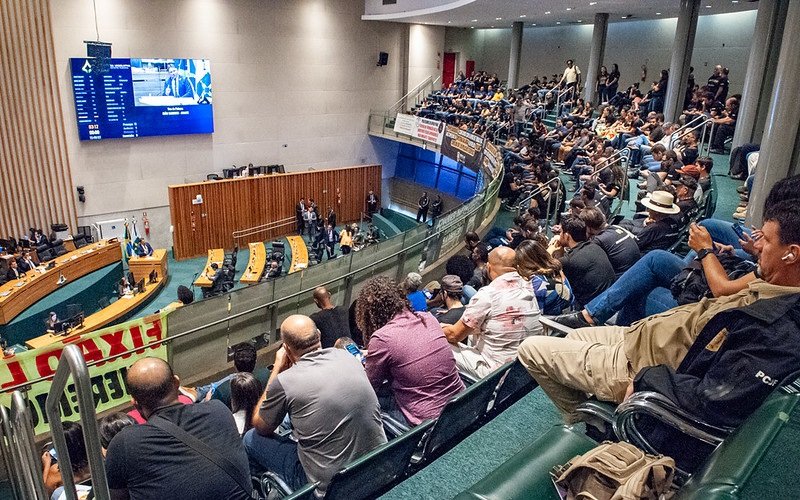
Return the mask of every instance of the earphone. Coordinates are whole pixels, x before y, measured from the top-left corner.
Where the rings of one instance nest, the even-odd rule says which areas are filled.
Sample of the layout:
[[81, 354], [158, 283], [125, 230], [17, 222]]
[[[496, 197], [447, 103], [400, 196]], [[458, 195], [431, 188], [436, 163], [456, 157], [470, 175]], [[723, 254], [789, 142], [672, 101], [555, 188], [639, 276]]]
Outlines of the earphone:
[[795, 257], [795, 256], [792, 252], [789, 253], [781, 258], [784, 261], [786, 261], [790, 259], [794, 259]]

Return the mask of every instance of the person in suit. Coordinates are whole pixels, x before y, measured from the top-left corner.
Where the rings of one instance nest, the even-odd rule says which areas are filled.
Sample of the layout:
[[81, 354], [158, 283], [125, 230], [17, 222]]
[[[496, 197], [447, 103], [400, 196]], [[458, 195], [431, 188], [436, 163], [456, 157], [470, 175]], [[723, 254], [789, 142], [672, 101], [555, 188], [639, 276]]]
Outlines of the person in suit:
[[315, 210], [313, 206], [309, 205], [306, 210], [304, 217], [305, 224], [308, 229], [308, 233], [310, 241], [313, 241], [317, 233], [317, 215]]
[[335, 250], [335, 245], [339, 240], [339, 235], [331, 224], [328, 224], [325, 229], [324, 237], [324, 241], [327, 251], [327, 255], [329, 260], [336, 257]]
[[443, 201], [440, 194], [437, 194], [436, 197], [431, 206], [432, 218], [432, 222], [434, 225], [437, 219], [443, 212]]
[[43, 232], [41, 229], [35, 229], [33, 233], [33, 240], [36, 246], [40, 246], [43, 245], [48, 244], [48, 241]]
[[36, 268], [36, 264], [32, 259], [31, 255], [29, 251], [25, 251], [22, 255], [18, 262], [19, 267], [22, 273], [26, 273], [31, 271]]
[[337, 216], [335, 212], [332, 207], [329, 206], [328, 209], [326, 219], [327, 217], [327, 223], [331, 225], [331, 226], [335, 228], [337, 220]]
[[423, 193], [418, 202], [418, 210], [416, 220], [419, 224], [419, 222], [425, 223], [427, 219], [427, 215], [429, 208], [430, 201], [428, 197], [427, 192], [423, 192]]
[[137, 238], [134, 243], [134, 251], [137, 256], [141, 257], [145, 257], [152, 256], [154, 251], [151, 245], [143, 238]]
[[193, 93], [191, 85], [187, 79], [179, 74], [178, 70], [174, 65], [170, 64], [168, 68], [169, 75], [165, 81], [163, 90], [161, 95], [166, 96], [181, 97], [193, 97]]
[[306, 206], [305, 199], [302, 197], [296, 206], [297, 229], [300, 236], [304, 235], [305, 227], [305, 220]]
[[9, 268], [6, 274], [6, 281], [16, 280], [22, 277], [24, 273], [19, 270], [17, 262], [13, 259], [9, 259]]
[[279, 277], [281, 274], [282, 270], [277, 261], [273, 261], [270, 263], [270, 267], [267, 273], [267, 278], [269, 279], [273, 279]]
[[370, 218], [374, 213], [378, 212], [378, 200], [376, 196], [372, 190], [370, 190], [366, 198], [367, 213]]

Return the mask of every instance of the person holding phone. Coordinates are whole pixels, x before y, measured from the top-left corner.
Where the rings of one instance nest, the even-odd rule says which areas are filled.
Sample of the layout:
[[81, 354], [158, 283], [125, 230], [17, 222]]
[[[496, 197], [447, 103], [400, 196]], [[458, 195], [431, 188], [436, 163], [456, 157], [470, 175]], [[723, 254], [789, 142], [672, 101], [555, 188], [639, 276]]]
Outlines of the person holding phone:
[[[91, 486], [86, 484], [91, 478], [91, 473], [88, 463], [88, 456], [84, 441], [82, 428], [80, 424], [75, 422], [63, 422], [62, 425], [64, 430], [72, 473], [78, 495], [78, 500], [84, 500], [90, 496]], [[45, 488], [51, 500], [66, 500], [57, 453], [52, 444], [48, 442], [42, 454], [43, 477]]]

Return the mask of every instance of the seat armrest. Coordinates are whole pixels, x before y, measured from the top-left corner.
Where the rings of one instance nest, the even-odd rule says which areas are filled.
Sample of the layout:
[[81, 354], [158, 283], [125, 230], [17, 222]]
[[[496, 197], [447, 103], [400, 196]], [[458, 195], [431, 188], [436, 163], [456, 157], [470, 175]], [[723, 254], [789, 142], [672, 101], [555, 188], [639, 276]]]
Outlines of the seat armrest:
[[575, 411], [582, 414], [597, 418], [608, 424], [613, 424], [615, 418], [616, 404], [608, 402], [591, 399], [575, 407]]
[[575, 329], [562, 325], [545, 316], [540, 316], [539, 320], [542, 325], [545, 329], [545, 333], [550, 336], [563, 337], [570, 333], [575, 332]]
[[649, 391], [635, 393], [617, 407], [614, 417], [613, 428], [618, 438], [636, 445], [650, 453], [655, 454], [659, 453], [636, 427], [636, 416], [641, 415], [646, 415], [654, 418], [664, 424], [675, 429], [688, 436], [714, 446], [718, 445], [732, 432], [733, 428], [712, 425], [676, 405], [670, 400], [661, 394]]
[[469, 374], [459, 371], [459, 375], [462, 380], [467, 387], [473, 385], [479, 381], [480, 379], [476, 378]]
[[262, 493], [265, 497], [269, 497], [271, 492], [275, 490], [279, 492], [281, 498], [291, 495], [293, 491], [283, 479], [273, 472], [269, 471], [262, 473], [259, 477], [259, 481]]

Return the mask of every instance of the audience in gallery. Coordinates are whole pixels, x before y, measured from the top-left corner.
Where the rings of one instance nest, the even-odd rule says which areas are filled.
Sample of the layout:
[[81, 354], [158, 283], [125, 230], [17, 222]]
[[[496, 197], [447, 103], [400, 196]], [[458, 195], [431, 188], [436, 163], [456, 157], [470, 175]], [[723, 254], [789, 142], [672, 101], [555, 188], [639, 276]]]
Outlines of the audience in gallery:
[[[109, 476], [113, 489], [149, 495], [164, 493], [142, 479], [153, 472], [165, 486], [175, 488], [178, 477], [198, 475], [160, 455], [153, 428], [168, 420], [228, 456], [242, 476], [262, 470], [272, 470], [294, 488], [316, 480], [321, 494], [338, 468], [385, 442], [380, 410], [411, 426], [438, 416], [445, 404], [464, 389], [459, 372], [479, 379], [517, 356], [570, 422], [578, 420], [573, 408], [589, 394], [618, 403], [634, 390], [655, 390], [709, 419], [724, 424], [738, 423], [767, 396], [769, 389], [739, 380], [724, 403], [704, 401], [702, 388], [734, 375], [728, 360], [753, 349], [745, 340], [733, 347], [731, 340], [752, 334], [775, 340], [767, 353], [776, 378], [796, 364], [796, 346], [768, 334], [796, 329], [791, 316], [800, 288], [795, 267], [800, 251], [795, 177], [778, 183], [765, 204], [765, 226], [739, 238], [726, 223], [710, 219], [694, 224], [710, 187], [711, 158], [697, 156], [698, 135], [676, 133], [677, 128], [698, 113], [709, 115], [719, 127], [709, 141], [722, 148], [735, 125], [737, 99], [728, 97], [727, 69], [717, 69], [707, 85], [690, 93], [685, 117], [675, 124], [664, 123], [661, 111], [668, 75], [665, 70], [645, 97], [635, 87], [618, 94], [619, 70], [602, 71], [596, 83], [602, 109], [596, 118], [593, 104], [570, 98], [554, 130], [547, 130], [536, 110], [556, 107], [555, 89], [580, 86], [580, 72], [571, 60], [563, 74], [536, 80], [516, 91], [499, 88], [499, 78], [479, 73], [429, 97], [417, 114], [439, 113], [433, 102], [447, 103], [447, 121], [491, 139], [503, 140], [504, 170], [501, 193], [510, 207], [530, 196], [531, 202], [510, 228], [494, 228], [483, 238], [473, 232], [465, 235], [467, 253], [449, 258], [443, 278], [424, 287], [420, 274], [411, 272], [401, 284], [380, 276], [367, 282], [352, 305], [335, 306], [328, 289], [316, 288], [313, 297], [319, 311], [309, 317], [292, 315], [281, 324], [282, 346], [270, 371], [256, 369], [256, 350], [248, 343], [234, 350], [235, 372], [205, 387], [182, 388], [166, 362], [149, 359], [133, 365], [127, 374], [140, 426], [117, 418], [107, 440]], [[333, 209], [321, 218], [313, 201], [301, 199], [297, 208], [298, 233], [322, 237], [331, 259], [336, 241], [346, 254], [356, 236], [347, 228], [328, 238], [336, 223]], [[623, 149], [632, 160], [631, 174], [643, 177], [638, 215], [631, 220], [616, 220], [611, 209], [628, 179], [610, 161]], [[667, 289], [695, 256], [708, 282], [709, 296], [681, 306]], [[208, 465], [192, 464], [207, 473], [191, 486], [200, 499], [213, 494], [244, 499], [250, 490]], [[761, 274], [750, 272], [733, 281], [724, 260], [737, 249], [761, 263]], [[541, 313], [579, 329], [564, 339], [542, 336]], [[607, 355], [590, 377], [572, 357], [601, 355], [593, 351], [614, 351], [614, 364]], [[540, 221], [554, 211], [560, 213], [556, 239], [547, 242]], [[565, 189], [557, 179], [557, 166], [574, 175], [574, 196], [566, 208]], [[691, 252], [684, 260], [667, 250], [686, 232]], [[433, 220], [442, 213], [424, 196], [417, 217], [424, 223], [430, 203]], [[365, 201], [369, 215], [377, 213], [378, 201], [371, 191]], [[731, 347], [717, 337], [720, 324], [728, 328]], [[86, 481], [88, 470], [74, 469], [75, 481]], [[170, 445], [197, 459], [177, 438]], [[719, 355], [708, 354], [712, 342], [723, 342]], [[746, 318], [744, 326], [731, 320], [733, 310]], [[668, 315], [637, 322], [655, 311]], [[600, 327], [616, 313], [616, 326]], [[182, 393], [195, 394], [190, 405]], [[579, 312], [559, 315], [574, 306]], [[14, 268], [28, 270], [21, 260]]]

